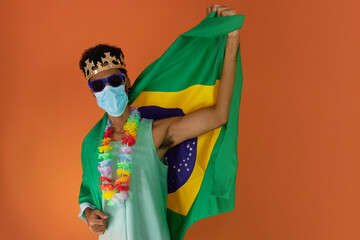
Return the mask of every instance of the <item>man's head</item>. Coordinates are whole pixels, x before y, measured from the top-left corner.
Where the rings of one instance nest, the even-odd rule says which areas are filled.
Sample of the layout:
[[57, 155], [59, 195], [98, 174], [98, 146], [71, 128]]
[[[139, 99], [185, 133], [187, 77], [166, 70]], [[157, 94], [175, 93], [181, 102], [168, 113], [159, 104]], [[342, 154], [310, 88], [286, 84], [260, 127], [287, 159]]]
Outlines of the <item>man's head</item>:
[[[130, 81], [127, 74], [126, 65], [124, 62], [124, 57], [123, 53], [121, 49], [115, 46], [111, 46], [106, 44], [99, 44], [86, 50], [85, 50], [79, 62], [79, 66], [89, 83], [90, 82], [99, 79], [104, 79], [114, 74], [119, 73], [124, 73], [126, 77], [125, 86], [125, 92], [128, 94], [130, 87]], [[109, 85], [107, 81], [105, 85]], [[93, 94], [95, 93], [90, 89]]]
[[80, 60], [79, 65], [85, 76], [88, 81], [88, 84], [93, 95], [96, 99], [99, 106], [107, 112], [110, 116], [119, 117], [127, 110], [128, 99], [128, 95], [130, 87], [130, 81], [127, 75], [126, 66], [124, 62], [124, 57], [121, 49], [114, 46], [110, 46], [105, 44], [100, 44], [86, 50], [85, 50]]

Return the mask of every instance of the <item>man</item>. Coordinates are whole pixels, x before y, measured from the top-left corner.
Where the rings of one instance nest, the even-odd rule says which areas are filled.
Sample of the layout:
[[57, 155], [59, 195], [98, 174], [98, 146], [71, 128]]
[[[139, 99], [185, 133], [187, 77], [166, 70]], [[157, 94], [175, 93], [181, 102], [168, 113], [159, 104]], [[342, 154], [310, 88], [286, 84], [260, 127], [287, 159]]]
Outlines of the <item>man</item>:
[[[86, 220], [92, 232], [111, 239], [133, 239], [170, 239], [166, 224], [166, 187], [164, 188], [166, 181], [167, 166], [160, 161], [169, 149], [184, 141], [198, 136], [204, 133], [217, 128], [227, 123], [235, 76], [236, 60], [239, 42], [239, 31], [237, 30], [228, 34], [226, 45], [226, 49], [221, 78], [216, 105], [199, 109], [183, 116], [172, 117], [158, 120], [142, 119], [138, 126], [137, 138], [134, 147], [133, 154], [144, 154], [139, 158], [132, 159], [134, 163], [142, 161], [142, 167], [150, 171], [151, 169], [157, 173], [159, 177], [150, 179], [146, 172], [141, 177], [138, 173], [144, 169], [132, 170], [130, 192], [134, 191], [137, 194], [129, 195], [123, 208], [113, 208], [104, 204], [106, 202], [103, 198], [103, 212], [88, 204], [84, 204], [81, 208], [79, 216], [85, 211]], [[89, 82], [90, 89], [97, 101], [99, 106], [107, 112], [112, 128], [111, 143], [109, 145], [114, 146], [128, 135], [124, 127], [131, 115], [131, 110], [127, 105], [130, 83], [123, 58], [123, 54], [120, 48], [101, 44], [85, 51], [80, 62], [80, 66]], [[218, 4], [214, 4], [207, 8], [207, 15], [215, 10], [218, 16], [235, 15], [235, 10]], [[155, 189], [147, 199], [143, 199], [146, 193], [146, 189]], [[152, 182], [152, 185], [143, 186], [145, 181]], [[145, 134], [149, 128], [150, 134]], [[153, 160], [157, 160], [158, 166]], [[148, 208], [142, 207], [145, 204]], [[152, 156], [153, 152], [156, 157]]]

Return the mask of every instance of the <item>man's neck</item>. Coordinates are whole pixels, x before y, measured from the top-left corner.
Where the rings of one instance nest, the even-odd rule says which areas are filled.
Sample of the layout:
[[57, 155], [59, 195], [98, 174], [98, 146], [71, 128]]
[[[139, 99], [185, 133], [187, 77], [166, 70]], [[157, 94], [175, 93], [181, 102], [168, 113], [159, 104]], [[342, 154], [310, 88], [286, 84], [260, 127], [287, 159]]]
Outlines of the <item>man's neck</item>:
[[110, 120], [112, 125], [113, 131], [113, 133], [121, 134], [125, 132], [125, 131], [123, 128], [123, 126], [126, 122], [129, 117], [130, 111], [128, 106], [126, 106], [126, 107], [123, 114], [121, 116], [115, 117], [108, 114]]

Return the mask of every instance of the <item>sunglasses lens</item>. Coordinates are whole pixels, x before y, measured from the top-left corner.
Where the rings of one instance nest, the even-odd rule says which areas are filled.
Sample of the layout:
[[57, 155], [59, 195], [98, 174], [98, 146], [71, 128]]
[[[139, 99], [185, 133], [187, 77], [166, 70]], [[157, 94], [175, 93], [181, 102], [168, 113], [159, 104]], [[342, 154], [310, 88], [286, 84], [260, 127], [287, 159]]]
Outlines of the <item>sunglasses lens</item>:
[[114, 76], [110, 76], [108, 79], [109, 82], [111, 86], [115, 87], [119, 86], [123, 84], [124, 78], [122, 75], [112, 75]]
[[103, 90], [104, 88], [104, 82], [100, 80], [101, 81], [96, 81], [96, 80], [92, 82], [91, 83], [91, 88], [92, 88], [94, 92], [98, 92]]

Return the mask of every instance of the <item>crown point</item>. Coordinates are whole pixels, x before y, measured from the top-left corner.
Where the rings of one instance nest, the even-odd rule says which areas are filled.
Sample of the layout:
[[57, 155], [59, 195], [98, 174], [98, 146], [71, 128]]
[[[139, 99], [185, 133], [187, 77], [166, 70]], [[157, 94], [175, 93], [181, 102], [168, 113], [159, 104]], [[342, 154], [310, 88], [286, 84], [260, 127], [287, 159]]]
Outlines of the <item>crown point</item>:
[[[123, 61], [123, 57], [121, 53], [120, 55], [120, 59], [118, 59], [115, 55], [111, 57], [111, 52], [106, 52], [104, 53], [105, 57], [101, 57], [101, 62], [97, 62], [96, 66], [92, 60], [90, 64], [90, 59], [85, 60], [86, 66], [87, 67], [84, 67], [85, 72], [85, 76], [88, 80], [94, 75], [99, 72], [109, 69], [116, 68], [121, 68], [126, 69], [126, 65]], [[96, 68], [94, 71], [95, 66]]]

